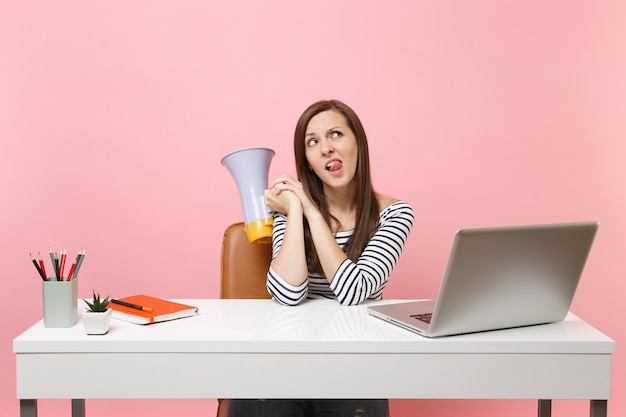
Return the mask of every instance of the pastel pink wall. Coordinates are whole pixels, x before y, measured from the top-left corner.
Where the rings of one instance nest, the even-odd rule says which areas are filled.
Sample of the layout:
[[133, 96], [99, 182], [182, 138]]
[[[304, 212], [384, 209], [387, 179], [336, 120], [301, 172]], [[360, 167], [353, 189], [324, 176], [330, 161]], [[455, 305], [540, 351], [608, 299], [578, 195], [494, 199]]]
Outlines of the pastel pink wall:
[[[71, 255], [84, 246], [89, 251], [81, 274], [79, 295], [86, 298], [92, 289], [118, 297], [139, 291], [174, 298], [217, 297], [221, 235], [226, 225], [242, 219], [236, 187], [219, 158], [231, 150], [259, 144], [277, 149], [269, 177], [292, 171], [291, 135], [298, 115], [309, 103], [321, 98], [338, 98], [352, 105], [362, 118], [370, 139], [375, 185], [382, 192], [410, 201], [415, 210], [417, 224], [386, 293], [387, 298], [431, 297], [436, 294], [454, 230], [463, 227], [587, 220], [600, 220], [601, 226], [572, 310], [617, 341], [609, 415], [626, 415], [625, 304], [624, 260], [626, 151], [626, 3], [619, 1], [346, 1], [326, 0], [314, 2], [272, 1], [26, 1], [0, 3], [0, 196], [0, 239], [5, 287], [1, 297], [0, 416], [18, 416], [12, 339], [42, 317], [40, 284], [27, 253], [65, 247]], [[394, 416], [434, 416], [533, 415], [534, 401], [401, 401], [391, 403]], [[89, 416], [134, 415], [170, 416], [178, 406], [186, 416], [212, 415], [214, 400], [87, 401]], [[585, 401], [555, 401], [553, 415], [586, 416], [589, 410]], [[68, 415], [68, 401], [40, 401], [41, 416]]]

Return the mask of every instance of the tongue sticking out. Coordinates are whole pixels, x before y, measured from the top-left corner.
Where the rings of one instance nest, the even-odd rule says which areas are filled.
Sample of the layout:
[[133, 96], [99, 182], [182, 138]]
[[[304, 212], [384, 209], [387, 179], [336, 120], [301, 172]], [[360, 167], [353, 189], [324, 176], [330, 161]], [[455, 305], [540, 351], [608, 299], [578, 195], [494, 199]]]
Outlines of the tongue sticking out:
[[342, 167], [342, 163], [339, 161], [335, 161], [330, 164], [326, 166], [326, 170], [332, 172], [340, 170]]

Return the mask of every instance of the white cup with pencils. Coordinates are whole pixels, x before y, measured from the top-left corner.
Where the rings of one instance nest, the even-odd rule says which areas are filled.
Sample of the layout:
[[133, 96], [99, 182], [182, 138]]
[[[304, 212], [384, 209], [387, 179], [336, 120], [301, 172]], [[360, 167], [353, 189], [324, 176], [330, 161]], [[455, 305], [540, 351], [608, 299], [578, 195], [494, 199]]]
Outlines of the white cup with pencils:
[[70, 281], [57, 281], [53, 278], [42, 282], [43, 304], [44, 327], [51, 328], [65, 328], [74, 326], [77, 321], [78, 278]]
[[64, 274], [67, 254], [67, 250], [62, 250], [58, 252], [54, 252], [50, 248], [50, 255], [54, 275], [50, 277], [47, 276], [46, 269], [40, 253], [38, 262], [31, 254], [31, 259], [37, 270], [42, 280], [43, 309], [44, 323], [44, 327], [51, 328], [64, 328], [71, 327], [76, 324], [77, 320], [78, 278], [78, 273], [85, 255], [85, 250], [81, 249], [69, 269], [67, 275]]

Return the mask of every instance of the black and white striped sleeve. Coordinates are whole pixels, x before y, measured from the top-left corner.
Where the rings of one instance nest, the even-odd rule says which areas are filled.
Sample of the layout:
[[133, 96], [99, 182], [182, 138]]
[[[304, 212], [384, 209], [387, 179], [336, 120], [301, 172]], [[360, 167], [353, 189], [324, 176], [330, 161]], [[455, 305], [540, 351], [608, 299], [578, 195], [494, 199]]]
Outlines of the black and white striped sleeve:
[[[306, 298], [308, 290], [308, 280], [306, 280], [299, 286], [295, 286], [290, 284], [281, 277], [270, 267], [267, 276], [266, 288], [273, 299], [284, 305], [296, 305]], [[287, 220], [286, 216], [280, 213], [276, 213], [274, 217], [272, 244], [272, 259], [274, 259], [282, 246]]]
[[382, 210], [380, 226], [357, 261], [345, 260], [337, 270], [330, 285], [338, 300], [343, 305], [355, 305], [369, 298], [380, 298], [388, 278], [398, 261], [413, 225], [414, 215], [411, 207], [407, 202], [399, 201]]

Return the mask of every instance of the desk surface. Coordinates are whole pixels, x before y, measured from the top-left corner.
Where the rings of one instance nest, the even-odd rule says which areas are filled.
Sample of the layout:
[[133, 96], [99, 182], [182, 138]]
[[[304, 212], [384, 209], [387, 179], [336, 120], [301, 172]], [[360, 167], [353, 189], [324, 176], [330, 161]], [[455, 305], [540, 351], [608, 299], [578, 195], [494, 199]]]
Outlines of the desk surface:
[[14, 353], [57, 352], [317, 352], [322, 350], [328, 352], [440, 353], [446, 352], [521, 353], [613, 353], [615, 342], [571, 313], [561, 322], [543, 325], [431, 339], [414, 334], [368, 315], [365, 304], [349, 307], [341, 306], [333, 300], [308, 301], [296, 307], [287, 307], [268, 300], [245, 300], [188, 299], [179, 301], [199, 307], [199, 316], [145, 326], [114, 320], [109, 334], [102, 336], [89, 336], [84, 333], [80, 320], [74, 327], [65, 329], [44, 328], [42, 320], [13, 340]]
[[[145, 326], [114, 320], [109, 334], [101, 336], [85, 336], [80, 320], [73, 328], [61, 329], [44, 328], [42, 320], [13, 340], [17, 366], [17, 398], [351, 398], [552, 398], [609, 399], [611, 356], [615, 347], [612, 340], [571, 313], [560, 323], [432, 339], [414, 334], [368, 315], [365, 306], [343, 307], [332, 300], [308, 301], [297, 307], [284, 307], [270, 300], [190, 300], [179, 300], [199, 307], [199, 316]], [[111, 381], [97, 386], [85, 384], [84, 371], [95, 367], [110, 370]], [[332, 375], [347, 375], [341, 379]]]

